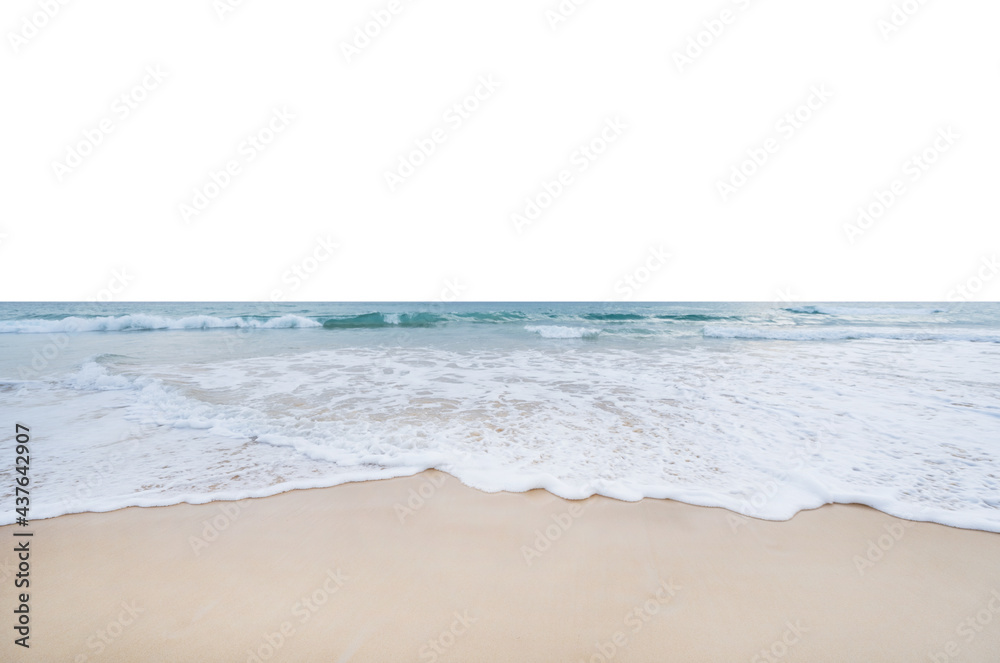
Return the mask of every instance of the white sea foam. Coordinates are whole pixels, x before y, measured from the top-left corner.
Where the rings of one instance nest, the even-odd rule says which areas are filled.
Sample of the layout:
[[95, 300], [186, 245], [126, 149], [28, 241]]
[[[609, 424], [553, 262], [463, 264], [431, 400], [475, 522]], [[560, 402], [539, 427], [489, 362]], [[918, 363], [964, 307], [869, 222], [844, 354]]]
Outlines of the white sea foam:
[[131, 315], [83, 318], [72, 316], [56, 320], [32, 319], [8, 320], [0, 321], [0, 333], [39, 333], [112, 332], [148, 330], [171, 330], [233, 328], [258, 328], [267, 329], [320, 327], [321, 323], [301, 316], [289, 315], [263, 320], [242, 317], [222, 318], [206, 315], [198, 315], [176, 318], [145, 314], [129, 314]]
[[787, 519], [799, 511], [831, 502], [860, 502], [900, 517], [1000, 532], [1000, 389], [996, 377], [1000, 346], [980, 343], [827, 343], [755, 344], [744, 350], [701, 345], [679, 347], [653, 338], [639, 351], [593, 343], [585, 346], [534, 342], [513, 347], [458, 350], [435, 347], [369, 346], [268, 353], [261, 356], [189, 360], [181, 353], [164, 363], [169, 337], [143, 362], [134, 357], [85, 360], [59, 380], [22, 382], [4, 392], [0, 412], [51, 430], [50, 442], [33, 450], [33, 517], [48, 517], [70, 512], [269, 495], [292, 489], [411, 474], [435, 466], [484, 491], [545, 489], [569, 499], [601, 494], [625, 500], [655, 497], [721, 507], [765, 519]]
[[593, 328], [581, 327], [573, 327], [553, 325], [528, 325], [523, 328], [529, 332], [536, 333], [544, 338], [560, 339], [581, 338], [594, 338], [598, 336], [602, 330]]
[[92, 390], [101, 391], [129, 389], [133, 387], [133, 380], [121, 375], [110, 375], [105, 368], [93, 361], [88, 361], [77, 372], [70, 375], [64, 380], [64, 385], [77, 390]]

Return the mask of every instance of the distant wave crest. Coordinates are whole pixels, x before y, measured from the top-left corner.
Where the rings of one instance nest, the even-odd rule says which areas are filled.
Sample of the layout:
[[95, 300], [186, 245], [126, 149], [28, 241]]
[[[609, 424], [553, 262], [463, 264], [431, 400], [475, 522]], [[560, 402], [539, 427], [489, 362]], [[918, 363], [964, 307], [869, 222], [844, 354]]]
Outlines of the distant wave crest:
[[230, 318], [222, 318], [206, 315], [199, 315], [180, 318], [169, 318], [162, 316], [142, 314], [132, 314], [121, 316], [91, 317], [85, 318], [72, 316], [56, 320], [38, 319], [28, 319], [0, 321], [0, 333], [62, 333], [85, 332], [112, 332], [158, 330], [177, 330], [231, 328], [257, 328], [266, 329], [320, 327], [320, 323], [304, 317], [293, 315], [284, 315], [276, 318], [262, 319], [236, 317]]
[[595, 338], [600, 334], [602, 330], [594, 328], [573, 327], [559, 326], [534, 326], [530, 325], [525, 327], [525, 331], [536, 333], [544, 338], [558, 339], [587, 338]]
[[959, 341], [1000, 343], [1000, 333], [988, 331], [966, 330], [936, 330], [932, 331], [898, 328], [815, 326], [790, 326], [784, 327], [770, 326], [731, 326], [707, 325], [703, 330], [703, 336], [710, 338], [753, 339], [799, 341], [819, 341], [877, 339], [923, 341]]
[[348, 329], [394, 327], [431, 327], [443, 321], [443, 317], [429, 313], [386, 313], [374, 312], [360, 315], [338, 318], [332, 318], [325, 321], [322, 326], [327, 329]]
[[800, 314], [815, 315], [844, 316], [865, 316], [869, 315], [880, 316], [894, 315], [899, 316], [925, 316], [945, 312], [941, 309], [935, 308], [874, 307], [868, 306], [858, 307], [827, 305], [809, 305], [805, 306], [789, 307], [782, 309], [788, 312]]

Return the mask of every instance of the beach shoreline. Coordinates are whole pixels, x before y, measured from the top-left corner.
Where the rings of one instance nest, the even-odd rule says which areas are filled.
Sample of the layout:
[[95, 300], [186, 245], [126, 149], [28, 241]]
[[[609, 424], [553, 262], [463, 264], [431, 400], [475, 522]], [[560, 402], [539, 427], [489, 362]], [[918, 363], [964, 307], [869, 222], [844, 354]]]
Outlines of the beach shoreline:
[[[380, 661], [691, 661], [996, 660], [1000, 655], [1000, 534], [902, 520], [860, 505], [827, 505], [782, 522], [755, 520], [725, 510], [654, 499], [631, 503], [602, 497], [570, 502], [541, 490], [487, 494], [468, 487], [447, 474], [431, 470], [414, 476], [288, 492], [265, 498], [68, 515], [0, 529], [9, 542], [14, 529], [31, 531], [31, 650], [13, 646], [13, 635], [0, 647], [4, 660], [146, 661]], [[6, 577], [16, 565], [12, 552], [0, 557]]]

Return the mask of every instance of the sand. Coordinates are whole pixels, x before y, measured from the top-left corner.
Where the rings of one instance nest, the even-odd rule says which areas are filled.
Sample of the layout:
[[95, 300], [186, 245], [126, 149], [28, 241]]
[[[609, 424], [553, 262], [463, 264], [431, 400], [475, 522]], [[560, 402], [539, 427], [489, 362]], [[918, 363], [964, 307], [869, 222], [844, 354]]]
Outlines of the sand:
[[[0, 661], [748, 661], [1000, 661], [1000, 535], [903, 521], [859, 505], [828, 505], [779, 523], [743, 518], [724, 510], [649, 499], [634, 504], [598, 497], [572, 503], [543, 492], [485, 494], [441, 473], [427, 472], [413, 477], [291, 492], [264, 499], [72, 515], [31, 523], [31, 650], [15, 647], [12, 626], [5, 626]], [[9, 544], [0, 556], [5, 624], [12, 624], [14, 554]], [[15, 526], [0, 528], [4, 542], [14, 541]]]

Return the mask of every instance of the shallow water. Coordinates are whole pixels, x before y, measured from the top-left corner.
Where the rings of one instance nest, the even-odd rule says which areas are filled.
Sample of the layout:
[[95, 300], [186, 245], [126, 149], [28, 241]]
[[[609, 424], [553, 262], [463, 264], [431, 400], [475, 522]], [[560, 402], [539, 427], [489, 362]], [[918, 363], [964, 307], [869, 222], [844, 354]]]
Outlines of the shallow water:
[[[410, 474], [435, 466], [472, 486], [487, 491], [545, 488], [569, 499], [601, 494], [631, 501], [649, 496], [724, 507], [752, 516], [779, 520], [828, 502], [860, 502], [901, 517], [1000, 532], [1000, 306], [987, 304], [250, 304], [0, 304], [0, 412], [32, 428], [32, 516], [274, 494], [288, 489]], [[12, 496], [14, 473], [0, 470], [0, 493]], [[14, 460], [12, 434], [0, 446]]]

